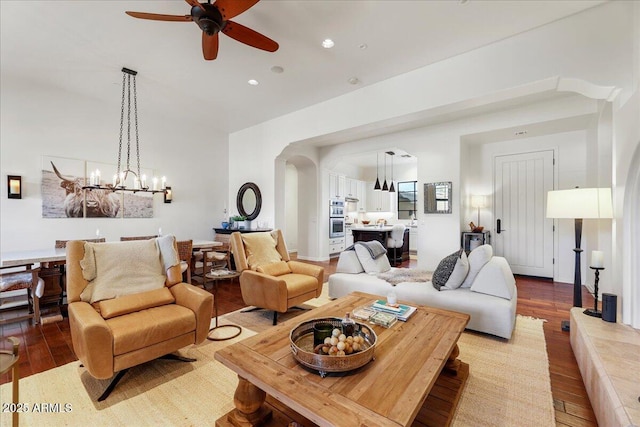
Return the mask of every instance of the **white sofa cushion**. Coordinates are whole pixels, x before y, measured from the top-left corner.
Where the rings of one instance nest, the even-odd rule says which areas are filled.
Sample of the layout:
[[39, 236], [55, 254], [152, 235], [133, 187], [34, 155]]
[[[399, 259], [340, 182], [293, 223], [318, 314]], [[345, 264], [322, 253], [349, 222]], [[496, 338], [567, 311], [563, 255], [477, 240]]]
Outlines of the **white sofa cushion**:
[[439, 291], [434, 288], [431, 283], [402, 282], [394, 286], [383, 280], [368, 274], [353, 274], [335, 273], [329, 276], [328, 285], [328, 294], [330, 298], [338, 298], [349, 294], [355, 291], [359, 291], [381, 296], [385, 296], [392, 291], [396, 293], [398, 301], [405, 303], [430, 306], [469, 314], [471, 318], [467, 326], [468, 329], [486, 333], [509, 339], [512, 333], [515, 323], [517, 299], [517, 291], [514, 286], [514, 297], [510, 300], [472, 291], [468, 288], [459, 288], [455, 290]]
[[472, 251], [470, 253], [468, 257], [469, 265], [469, 271], [467, 275], [461, 286], [463, 288], [470, 288], [472, 285], [477, 275], [485, 264], [492, 258], [493, 254], [493, 250], [491, 245], [486, 244], [478, 247]]
[[453, 290], [458, 289], [462, 284], [464, 280], [467, 276], [469, 271], [469, 264], [468, 259], [466, 254], [463, 250], [460, 256], [457, 260], [454, 268], [446, 283], [440, 290], [447, 290], [445, 289]]
[[[439, 263], [434, 272], [432, 278], [432, 283], [435, 289], [439, 290], [446, 285], [449, 279], [454, 271], [463, 251], [459, 250], [442, 259]], [[458, 270], [458, 277], [460, 274], [461, 266]], [[454, 278], [456, 280], [452, 281], [452, 285], [458, 278]], [[462, 279], [464, 280], [464, 276]]]
[[355, 250], [346, 250], [341, 252], [337, 263], [336, 272], [339, 273], [357, 274], [365, 271], [362, 265], [359, 260]]
[[365, 273], [378, 273], [385, 272], [391, 269], [391, 267], [388, 258], [384, 254], [373, 259], [368, 249], [362, 245], [356, 244], [354, 247], [359, 261], [364, 269]]
[[486, 263], [477, 275], [470, 289], [472, 292], [476, 292], [511, 300], [515, 294], [515, 279], [505, 258], [501, 257], [492, 257], [490, 261]]

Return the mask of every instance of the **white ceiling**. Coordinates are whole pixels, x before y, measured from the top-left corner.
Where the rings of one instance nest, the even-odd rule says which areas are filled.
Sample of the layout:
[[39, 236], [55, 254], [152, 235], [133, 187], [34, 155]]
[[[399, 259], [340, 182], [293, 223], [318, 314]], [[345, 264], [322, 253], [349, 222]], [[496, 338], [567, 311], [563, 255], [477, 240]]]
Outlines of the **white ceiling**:
[[[126, 10], [179, 15], [189, 14], [190, 6], [182, 0], [166, 1], [22, 1], [0, 0], [0, 53], [3, 84], [19, 79], [38, 87], [54, 87], [83, 94], [108, 103], [120, 104], [121, 67], [138, 70], [139, 107], [163, 114], [183, 115], [192, 119], [206, 119], [209, 126], [223, 132], [233, 132], [409, 71], [500, 40], [595, 6], [604, 1], [500, 1], [478, 0], [414, 1], [263, 0], [233, 20], [278, 41], [280, 50], [270, 53], [246, 46], [224, 35], [220, 35], [220, 48], [217, 60], [207, 62], [202, 58], [200, 30], [195, 23], [146, 21], [124, 15]], [[337, 43], [333, 49], [323, 49], [319, 43], [328, 36]], [[272, 66], [281, 66], [285, 71], [279, 75], [270, 71]], [[358, 86], [347, 83], [352, 76], [360, 79]], [[247, 85], [248, 79], [258, 79], [259, 86]]]

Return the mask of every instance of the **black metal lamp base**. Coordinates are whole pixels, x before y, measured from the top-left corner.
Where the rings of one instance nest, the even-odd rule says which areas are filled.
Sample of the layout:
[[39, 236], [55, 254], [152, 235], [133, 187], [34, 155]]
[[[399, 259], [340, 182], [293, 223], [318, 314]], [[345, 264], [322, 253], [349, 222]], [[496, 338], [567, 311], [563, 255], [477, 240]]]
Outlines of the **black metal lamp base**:
[[600, 310], [590, 309], [591, 308], [584, 310], [583, 313], [589, 316], [601, 318], [602, 317], [602, 313]]

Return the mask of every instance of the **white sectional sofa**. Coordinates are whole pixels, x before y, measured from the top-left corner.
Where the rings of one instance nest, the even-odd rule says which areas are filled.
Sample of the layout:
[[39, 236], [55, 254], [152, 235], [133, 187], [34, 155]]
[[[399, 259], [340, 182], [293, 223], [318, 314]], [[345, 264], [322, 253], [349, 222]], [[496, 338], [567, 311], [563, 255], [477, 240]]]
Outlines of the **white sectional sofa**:
[[[462, 312], [471, 315], [466, 329], [487, 333], [510, 340], [515, 323], [517, 295], [514, 277], [506, 260], [502, 257], [493, 256], [480, 268], [472, 282], [456, 289], [448, 289], [436, 290], [431, 281], [423, 282], [403, 282], [393, 286], [388, 282], [377, 277], [377, 273], [362, 272], [356, 273], [336, 272], [329, 277], [328, 292], [330, 298], [337, 298], [355, 291], [365, 292], [386, 297], [390, 291], [394, 291], [399, 301]], [[350, 269], [340, 268], [340, 264], [346, 264], [342, 258], [348, 259], [347, 264], [353, 264], [357, 258], [354, 251], [346, 251], [342, 253], [337, 271], [345, 271]], [[391, 268], [391, 271], [404, 270]]]

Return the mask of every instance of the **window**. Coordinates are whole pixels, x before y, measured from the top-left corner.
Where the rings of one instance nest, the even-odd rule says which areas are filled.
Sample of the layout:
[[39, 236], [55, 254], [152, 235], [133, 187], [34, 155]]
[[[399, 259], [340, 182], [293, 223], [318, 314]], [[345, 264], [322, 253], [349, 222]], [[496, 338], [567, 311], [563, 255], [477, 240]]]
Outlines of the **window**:
[[417, 181], [408, 181], [406, 182], [398, 182], [397, 188], [398, 194], [397, 203], [398, 219], [406, 219], [408, 220], [413, 219], [417, 208]]

